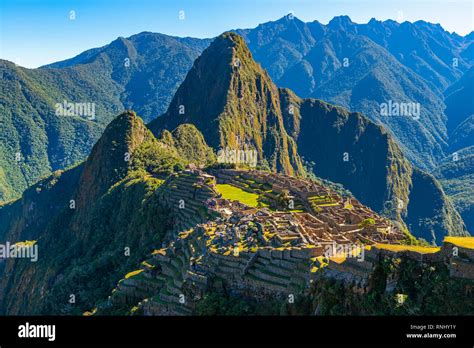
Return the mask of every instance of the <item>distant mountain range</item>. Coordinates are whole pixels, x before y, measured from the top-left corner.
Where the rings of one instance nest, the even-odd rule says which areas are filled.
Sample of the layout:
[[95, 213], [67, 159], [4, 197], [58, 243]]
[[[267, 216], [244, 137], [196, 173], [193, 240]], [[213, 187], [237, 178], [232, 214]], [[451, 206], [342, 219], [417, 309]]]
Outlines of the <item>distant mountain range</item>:
[[[390, 20], [382, 22], [373, 19], [367, 24], [354, 24], [348, 16], [336, 17], [325, 26], [316, 21], [305, 23], [292, 16], [287, 16], [277, 21], [263, 24], [254, 29], [236, 31], [246, 39], [255, 58], [269, 73], [278, 86], [290, 88], [303, 97], [315, 97], [365, 114], [372, 120], [386, 126], [393, 134], [410, 160], [420, 168], [431, 169], [445, 156], [449, 146], [446, 119], [444, 114], [443, 91], [463, 75], [474, 62], [472, 35], [464, 37], [444, 31], [441, 26], [419, 21], [414, 23], [406, 22], [400, 24]], [[391, 101], [395, 103], [420, 103], [420, 119], [404, 116], [381, 116], [380, 105]]]
[[[108, 45], [87, 51], [71, 59], [36, 69], [25, 69], [5, 61], [1, 62], [2, 85], [1, 122], [6, 126], [0, 142], [0, 199], [6, 200], [18, 197], [24, 189], [52, 171], [67, 167], [84, 159], [106, 125], [121, 110], [132, 108], [147, 122], [164, 113], [168, 128], [181, 122], [170, 117], [181, 102], [178, 98], [194, 98], [194, 104], [184, 112], [195, 111], [194, 120], [211, 146], [251, 141], [255, 143], [261, 160], [267, 160], [269, 168], [291, 174], [301, 174], [303, 165], [313, 162], [315, 174], [343, 184], [379, 212], [400, 193], [392, 194], [400, 186], [407, 203], [411, 178], [406, 177], [399, 183], [391, 180], [386, 168], [377, 189], [358, 182], [359, 178], [371, 182], [368, 175], [358, 177], [336, 169], [340, 152], [352, 153], [339, 147], [334, 157], [329, 156], [335, 148], [313, 137], [319, 130], [307, 119], [285, 114], [285, 107], [290, 99], [294, 100], [297, 115], [304, 110], [314, 110], [317, 104], [305, 102], [284, 89], [278, 91], [268, 82], [271, 78], [279, 87], [288, 87], [300, 97], [315, 97], [363, 114], [389, 132], [398, 146], [386, 145], [397, 154], [388, 158], [403, 158], [399, 164], [400, 174], [411, 172], [411, 165], [404, 158], [423, 170], [435, 170], [438, 163], [453, 151], [469, 145], [469, 106], [460, 112], [457, 99], [463, 98], [469, 102], [470, 74], [474, 60], [473, 35], [463, 37], [444, 31], [440, 26], [420, 21], [414, 23], [372, 20], [366, 24], [354, 24], [348, 16], [335, 17], [327, 26], [316, 21], [305, 23], [292, 16], [286, 16], [277, 21], [262, 24], [253, 29], [236, 30], [245, 40], [254, 58], [269, 74], [260, 71], [255, 81], [243, 79], [242, 86], [234, 86], [237, 100], [247, 95], [241, 91], [250, 89], [252, 98], [263, 98], [270, 104], [246, 105], [237, 125], [220, 118], [218, 123], [209, 124], [207, 112], [219, 110], [225, 106], [234, 112], [236, 107], [219, 99], [227, 96], [217, 88], [204, 96], [216, 104], [202, 105], [200, 100], [179, 91], [171, 103], [173, 96], [195, 60], [212, 40], [177, 38], [146, 32], [127, 38], [119, 38]], [[96, 118], [55, 115], [55, 105], [64, 101], [75, 103], [95, 103]], [[381, 115], [381, 106], [385, 104], [415, 103], [419, 105], [419, 115]], [[337, 126], [350, 133], [345, 140], [367, 152], [359, 140], [360, 134], [367, 133], [365, 117], [357, 125]], [[316, 107], [331, 115], [347, 112], [324, 104]], [[370, 165], [362, 159], [360, 165], [352, 170], [359, 173], [370, 173]], [[219, 126], [219, 133], [210, 133], [214, 126]], [[245, 117], [245, 113], [257, 115], [251, 120]], [[263, 90], [253, 89], [254, 84], [259, 85]]]

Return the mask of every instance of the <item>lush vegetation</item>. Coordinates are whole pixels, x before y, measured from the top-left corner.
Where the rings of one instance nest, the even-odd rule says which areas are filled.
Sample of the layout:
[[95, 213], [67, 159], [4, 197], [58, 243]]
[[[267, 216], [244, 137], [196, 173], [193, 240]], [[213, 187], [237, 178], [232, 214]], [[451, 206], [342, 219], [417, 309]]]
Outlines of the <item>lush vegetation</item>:
[[[318, 315], [468, 315], [474, 314], [474, 304], [470, 297], [468, 289], [473, 284], [468, 280], [451, 278], [445, 264], [441, 263], [430, 265], [408, 259], [393, 258], [395, 259], [385, 259], [378, 265], [370, 284], [371, 290], [365, 294], [359, 294], [352, 291], [351, 287], [346, 286], [340, 281], [328, 279], [322, 279], [316, 283], [312, 291], [313, 305]], [[388, 275], [395, 273], [399, 276], [395, 289], [390, 292], [385, 292]]]
[[474, 181], [474, 145], [460, 150], [446, 157], [439, 165], [433, 174], [439, 179], [445, 191], [450, 197], [461, 215], [467, 227], [468, 231], [472, 233], [474, 230], [474, 185], [472, 184]]
[[241, 316], [252, 315], [262, 316], [275, 315], [310, 315], [311, 305], [309, 298], [302, 296], [296, 296], [294, 303], [289, 304], [286, 298], [279, 298], [266, 297], [262, 298], [258, 301], [248, 298], [244, 298], [234, 295], [227, 294], [222, 291], [211, 290], [205, 295], [203, 299], [198, 302], [196, 310], [196, 315], [237, 315]]
[[[350, 60], [357, 69], [351, 69], [348, 87], [335, 84], [346, 74], [340, 68], [328, 75], [324, 84], [328, 98], [356, 109], [373, 110], [373, 101], [411, 99], [422, 101], [433, 118], [422, 113], [423, 127], [401, 117], [385, 121], [395, 136], [362, 115], [313, 99], [301, 99], [289, 90], [276, 88], [269, 76], [254, 60], [243, 39], [232, 33], [222, 34], [197, 60], [163, 116], [150, 124], [157, 139], [134, 112], [126, 112], [114, 119], [116, 112], [130, 105], [138, 108], [148, 120], [164, 109], [193, 60], [209, 42], [144, 33], [128, 39], [119, 38], [109, 45], [47, 68], [29, 70], [1, 61], [2, 77], [0, 123], [5, 126], [0, 139], [0, 201], [16, 197], [28, 186], [21, 199], [0, 205], [0, 239], [19, 241], [36, 241], [41, 253], [41, 263], [33, 265], [23, 260], [1, 264], [0, 288], [4, 289], [0, 313], [19, 314], [79, 314], [95, 305], [95, 301], [106, 296], [124, 273], [137, 267], [140, 260], [163, 240], [173, 221], [171, 213], [161, 202], [157, 193], [167, 176], [191, 163], [202, 167], [216, 165], [213, 150], [225, 148], [257, 151], [258, 167], [304, 177], [307, 173], [300, 154], [312, 173], [343, 185], [362, 202], [396, 220], [401, 226], [431, 242], [440, 243], [446, 234], [465, 235], [466, 230], [460, 217], [434, 177], [412, 166], [404, 155], [429, 167], [445, 152], [446, 136], [439, 111], [430, 108], [438, 105], [427, 85], [445, 85], [460, 73], [452, 71], [443, 76], [443, 81], [423, 80], [398, 65], [406, 62], [394, 60], [366, 39], [350, 39], [349, 46], [360, 51]], [[461, 304], [465, 284], [449, 279], [445, 265], [436, 265], [435, 270], [403, 260], [401, 264], [382, 264], [372, 292], [363, 298], [332, 282], [320, 282], [314, 290], [322, 314], [363, 314], [448, 313], [472, 313], [472, 308]], [[471, 165], [465, 161], [454, 164], [445, 162], [437, 173], [465, 217], [469, 216], [471, 189]], [[260, 307], [221, 294], [207, 296], [208, 314], [275, 313], [276, 306]], [[73, 116], [59, 116], [54, 113], [54, 104], [63, 101], [96, 102], [97, 120]], [[384, 293], [381, 285], [394, 267], [402, 274], [397, 291], [407, 295], [406, 306], [394, 305], [392, 295]], [[260, 204], [257, 196], [222, 184], [221, 193], [254, 206]], [[305, 44], [308, 51], [321, 49], [309, 35]], [[329, 45], [345, 38], [333, 33], [324, 42]], [[404, 73], [395, 87], [394, 67]], [[297, 21], [276, 24], [285, 31], [288, 25], [302, 25]], [[381, 61], [363, 77], [359, 74], [376, 61]], [[143, 92], [145, 85], [160, 86]], [[156, 51], [167, 52], [163, 60]], [[417, 89], [410, 85], [409, 79], [416, 81]], [[417, 153], [421, 145], [427, 155]], [[341, 54], [338, 47], [331, 59]], [[345, 98], [351, 90], [350, 104]], [[104, 128], [102, 136], [90, 151]], [[79, 163], [90, 152], [87, 161]], [[130, 58], [130, 66], [122, 64]], [[287, 312], [298, 311], [284, 307]]]
[[[0, 207], [0, 239], [13, 241], [36, 240], [41, 258], [37, 265], [25, 260], [7, 262], [2, 272], [1, 285], [5, 292], [0, 307], [0, 313], [57, 314], [81, 314], [87, 309], [93, 308], [97, 300], [105, 298], [122, 276], [132, 269], [137, 269], [142, 258], [153, 250], [153, 246], [160, 245], [166, 232], [172, 228], [172, 217], [169, 209], [164, 206], [156, 193], [163, 183], [162, 177], [187, 163], [177, 155], [178, 150], [155, 139], [140, 119], [132, 112], [125, 112], [116, 118], [106, 129], [85, 163], [62, 172], [57, 172], [24, 192], [23, 199]], [[22, 224], [25, 228], [15, 228]], [[72, 294], [75, 301], [70, 302]]]
[[251, 207], [258, 207], [260, 202], [258, 194], [248, 192], [229, 184], [217, 184], [216, 187], [217, 191], [221, 194], [223, 198], [233, 201], [238, 201]]
[[[0, 202], [19, 197], [25, 189], [53, 171], [66, 168], [85, 159], [107, 124], [122, 110], [132, 107], [147, 121], [165, 111], [171, 98], [195, 59], [208, 44], [208, 40], [169, 37], [161, 34], [143, 33], [126, 39], [119, 38], [110, 44], [100, 48], [87, 51], [72, 59], [37, 69], [26, 69], [0, 59], [0, 73], [2, 77], [0, 85], [0, 123], [2, 127], [0, 138]], [[65, 102], [74, 103], [95, 103], [94, 120], [87, 115], [70, 116], [56, 115], [56, 104]]]
[[241, 37], [231, 33], [226, 33], [216, 38], [195, 62], [193, 67], [175, 95], [166, 113], [150, 123], [150, 127], [155, 134], [160, 134], [164, 129], [173, 130], [180, 124], [189, 123], [194, 124], [202, 133], [207, 143], [217, 151], [222, 149], [256, 151], [258, 165], [267, 165], [271, 170], [293, 175], [304, 175], [305, 171], [293, 140], [286, 132], [283, 125], [282, 112], [279, 107], [279, 97], [277, 89], [265, 71], [253, 60], [252, 55]]

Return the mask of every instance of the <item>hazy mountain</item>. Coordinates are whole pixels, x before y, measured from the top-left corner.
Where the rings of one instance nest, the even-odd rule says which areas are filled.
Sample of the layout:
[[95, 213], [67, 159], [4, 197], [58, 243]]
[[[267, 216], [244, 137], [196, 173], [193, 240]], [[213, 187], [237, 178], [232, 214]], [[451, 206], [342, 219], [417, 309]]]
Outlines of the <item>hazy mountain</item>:
[[457, 81], [445, 90], [445, 100], [446, 108], [445, 112], [448, 118], [448, 122], [447, 124], [450, 140], [451, 150], [453, 151], [474, 145], [474, 68], [471, 68]]
[[471, 234], [474, 230], [474, 146], [470, 146], [457, 151], [444, 159], [439, 165], [433, 173], [440, 181], [447, 194], [452, 198], [453, 202], [463, 218], [468, 230]]
[[[112, 96], [116, 87], [102, 84], [101, 72], [97, 71], [92, 79], [91, 75], [95, 72], [82, 73], [81, 68], [63, 70], [39, 69], [25, 69], [6, 61], [0, 61], [1, 86], [0, 91], [0, 123], [2, 127], [0, 138], [0, 201], [17, 197], [27, 187], [33, 184], [43, 175], [48, 175], [52, 171], [67, 167], [85, 158], [113, 113], [121, 109], [120, 104]], [[97, 102], [95, 109], [95, 120], [73, 115], [56, 115], [55, 104], [65, 102]]]
[[98, 69], [107, 73], [107, 82], [116, 85], [119, 90], [118, 98], [125, 109], [135, 109], [147, 123], [151, 120], [165, 111], [174, 93], [197, 57], [210, 41], [206, 39], [180, 38], [157, 33], [143, 32], [127, 38], [120, 37], [106, 46], [87, 51], [71, 59], [47, 65], [48, 68], [80, 67], [85, 70]]
[[441, 161], [440, 161], [433, 173], [441, 182], [446, 192], [452, 199], [456, 207], [465, 221], [467, 228], [471, 233], [474, 229], [474, 201], [473, 197], [474, 177], [474, 157], [473, 153], [474, 145], [474, 68], [471, 68], [456, 82], [446, 89], [445, 94], [446, 98], [445, 100], [446, 108], [445, 112], [448, 117], [447, 127], [450, 140], [450, 150], [454, 151]]
[[[160, 34], [142, 33], [126, 39], [119, 38], [108, 45], [87, 51], [71, 59], [37, 69], [25, 69], [6, 61], [0, 61], [1, 86], [0, 121], [3, 127], [0, 137], [0, 201], [18, 197], [24, 189], [52, 171], [65, 168], [85, 158], [107, 124], [121, 110], [133, 107], [148, 121], [165, 111], [172, 96], [201, 50], [209, 43], [205, 40], [186, 38], [176, 38]], [[78, 114], [73, 116], [56, 114], [56, 103], [94, 103], [95, 118]]]

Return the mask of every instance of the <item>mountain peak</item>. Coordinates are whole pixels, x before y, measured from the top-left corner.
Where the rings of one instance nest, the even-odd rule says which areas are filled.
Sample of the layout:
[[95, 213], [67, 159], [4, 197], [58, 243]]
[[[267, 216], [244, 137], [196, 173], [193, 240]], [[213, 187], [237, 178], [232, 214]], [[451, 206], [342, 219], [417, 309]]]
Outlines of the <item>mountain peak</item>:
[[244, 39], [239, 35], [234, 32], [229, 32], [224, 33], [220, 35], [213, 41], [209, 47], [209, 50], [218, 53], [222, 54], [224, 50], [231, 50], [232, 55], [225, 55], [221, 58], [226, 58], [228, 63], [235, 64], [234, 59], [238, 56], [244, 56], [239, 58], [251, 57], [252, 56], [248, 47]]
[[231, 43], [240, 43], [238, 42], [244, 43], [244, 42], [241, 36], [231, 31], [227, 31], [218, 36], [216, 39], [217, 40], [227, 41]]
[[336, 28], [345, 28], [354, 24], [349, 16], [345, 15], [340, 15], [342, 16], [335, 16], [328, 24], [329, 27]]
[[263, 68], [255, 62], [243, 38], [236, 33], [226, 32], [215, 39], [196, 61], [186, 78], [176, 93], [166, 113], [151, 123], [150, 127], [155, 134], [159, 134], [163, 129], [171, 130], [184, 123], [194, 124], [202, 132], [207, 143], [216, 150], [226, 149], [255, 151], [260, 162], [274, 170], [290, 174], [303, 174], [304, 170], [294, 144], [284, 129], [278, 89]]
[[78, 209], [84, 208], [89, 202], [93, 201], [99, 197], [109, 189], [111, 185], [126, 176], [131, 162], [132, 155], [135, 149], [147, 139], [154, 137], [141, 120], [133, 111], [125, 111], [109, 123], [100, 139], [94, 146], [89, 157], [84, 164], [84, 168], [79, 182], [78, 197]]

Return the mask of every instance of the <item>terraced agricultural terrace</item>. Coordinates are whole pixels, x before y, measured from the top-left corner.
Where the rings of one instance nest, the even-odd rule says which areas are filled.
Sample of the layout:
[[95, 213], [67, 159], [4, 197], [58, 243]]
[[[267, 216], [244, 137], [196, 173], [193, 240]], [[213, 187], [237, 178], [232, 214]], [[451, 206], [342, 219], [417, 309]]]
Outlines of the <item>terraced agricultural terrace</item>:
[[[165, 240], [161, 248], [155, 250], [139, 269], [129, 273], [120, 281], [108, 300], [100, 305], [99, 313], [115, 308], [128, 308], [128, 312], [150, 315], [187, 315], [195, 313], [197, 305], [210, 289], [226, 289], [234, 294], [256, 300], [272, 297], [279, 298], [307, 291], [319, 279], [336, 279], [353, 288], [356, 293], [364, 293], [371, 290], [371, 277], [381, 257], [395, 258], [401, 255], [420, 262], [433, 262], [448, 259], [451, 274], [455, 277], [474, 279], [472, 248], [463, 246], [463, 258], [453, 258], [448, 251], [454, 242], [446, 242], [441, 248], [407, 245], [407, 236], [392, 223], [361, 204], [354, 198], [342, 197], [329, 189], [309, 180], [296, 179], [282, 175], [256, 171], [214, 170], [209, 173], [194, 169], [172, 175], [163, 183], [158, 193], [175, 213], [175, 228]], [[357, 252], [348, 255], [328, 254], [328, 250], [336, 251], [336, 247], [358, 247]]]

